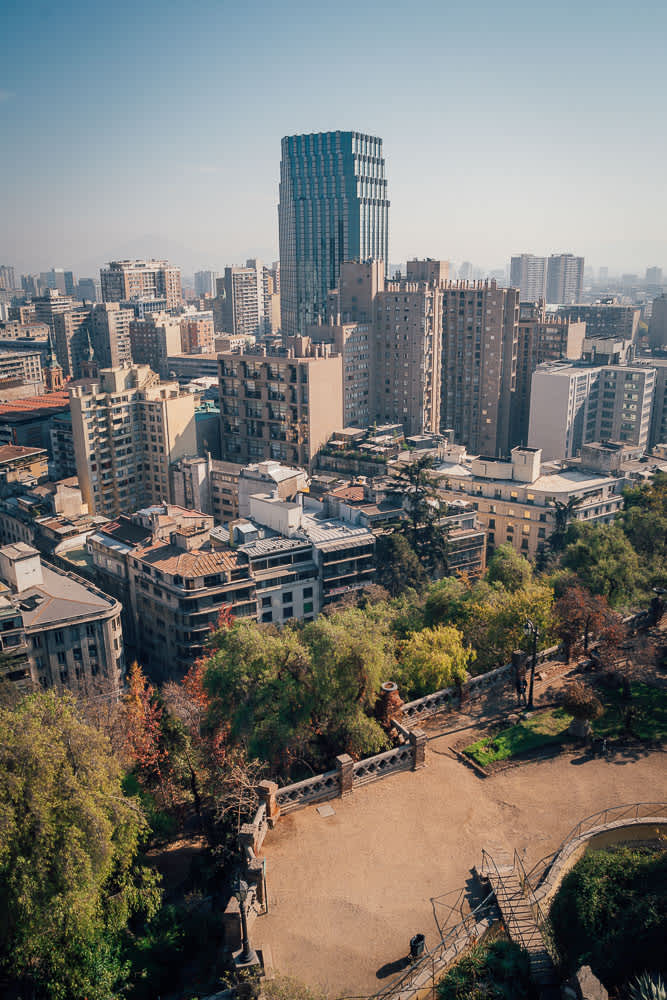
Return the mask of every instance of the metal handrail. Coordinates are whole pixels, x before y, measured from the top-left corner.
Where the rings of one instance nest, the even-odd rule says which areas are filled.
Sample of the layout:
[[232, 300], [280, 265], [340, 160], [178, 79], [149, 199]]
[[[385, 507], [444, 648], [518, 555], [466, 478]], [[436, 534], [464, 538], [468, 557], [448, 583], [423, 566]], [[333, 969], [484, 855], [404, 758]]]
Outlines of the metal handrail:
[[[481, 915], [488, 909], [494, 900], [494, 893], [490, 892], [468, 915], [450, 929], [433, 948], [425, 952], [421, 958], [410, 966], [400, 977], [370, 996], [365, 998], [343, 997], [338, 1000], [389, 1000], [395, 993], [411, 988], [411, 981], [417, 978], [431, 961], [435, 969], [435, 964], [448, 950], [464, 930], [470, 938], [472, 927], [476, 926]], [[415, 991], [423, 989], [423, 984], [413, 986]]]
[[549, 919], [545, 914], [539, 902], [535, 897], [528, 879], [523, 862], [515, 848], [514, 857], [514, 866], [518, 873], [522, 891], [529, 900], [534, 912], [537, 927], [542, 941], [549, 955], [556, 966], [560, 966], [560, 957], [556, 947], [551, 926]]
[[[533, 941], [534, 936], [532, 933], [527, 942], [521, 930], [502, 876], [493, 858], [483, 847], [482, 852], [483, 861], [489, 860], [495, 871], [498, 885], [502, 899], [498, 899], [502, 917], [506, 924], [508, 933], [511, 938], [518, 941], [525, 950], [528, 950], [529, 946]], [[498, 898], [498, 890], [495, 891], [496, 898]]]
[[[526, 876], [527, 881], [532, 891], [536, 890], [544, 879], [555, 859], [569, 843], [581, 837], [583, 833], [617, 820], [630, 818], [638, 820], [642, 811], [644, 817], [667, 817], [667, 802], [653, 802], [647, 801], [608, 807], [581, 820], [569, 832], [554, 852], [541, 858], [531, 869]], [[609, 818], [614, 815], [614, 819]]]

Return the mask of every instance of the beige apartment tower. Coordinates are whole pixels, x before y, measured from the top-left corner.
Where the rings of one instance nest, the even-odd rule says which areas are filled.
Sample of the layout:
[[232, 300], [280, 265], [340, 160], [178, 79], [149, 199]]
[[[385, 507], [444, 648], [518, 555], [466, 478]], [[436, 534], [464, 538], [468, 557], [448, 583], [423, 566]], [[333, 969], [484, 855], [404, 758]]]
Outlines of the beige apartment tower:
[[327, 345], [312, 346], [306, 338], [295, 338], [287, 356], [269, 354], [265, 348], [243, 353], [223, 353], [219, 355], [221, 423], [221, 451], [223, 460], [244, 464], [271, 459], [293, 465], [307, 466], [318, 450], [343, 424], [342, 357], [330, 355]]
[[72, 387], [70, 391], [71, 413], [77, 473], [84, 500], [89, 506], [89, 513], [113, 517], [171, 498], [169, 466], [179, 458], [197, 453], [193, 395], [180, 392], [178, 383], [163, 382], [147, 365], [102, 369], [97, 382]]
[[100, 271], [102, 297], [104, 302], [121, 302], [133, 299], [166, 299], [166, 309], [176, 308], [182, 304], [181, 270], [163, 260], [125, 260], [111, 262]]

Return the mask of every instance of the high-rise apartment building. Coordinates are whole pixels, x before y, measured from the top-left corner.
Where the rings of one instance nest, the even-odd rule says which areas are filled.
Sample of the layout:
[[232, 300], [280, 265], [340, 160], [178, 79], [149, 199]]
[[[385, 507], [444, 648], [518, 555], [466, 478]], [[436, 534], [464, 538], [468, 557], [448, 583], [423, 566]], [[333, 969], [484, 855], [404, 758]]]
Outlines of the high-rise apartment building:
[[84, 361], [91, 360], [90, 323], [91, 308], [77, 303], [72, 305], [69, 309], [53, 313], [52, 319], [53, 337], [55, 345], [56, 356], [65, 376], [76, 378], [81, 377], [81, 366]]
[[107, 302], [94, 305], [91, 310], [89, 323], [90, 337], [95, 359], [100, 368], [112, 368], [132, 363], [130, 336], [130, 325], [134, 315], [131, 309], [124, 308], [118, 302]]
[[388, 268], [389, 204], [381, 139], [357, 132], [339, 131], [284, 137], [282, 143], [279, 207], [280, 280], [282, 332], [289, 335], [303, 334], [308, 327], [326, 319], [328, 293], [337, 287], [342, 262], [351, 260], [381, 259]]
[[213, 315], [211, 311], [200, 313], [188, 313], [180, 317], [181, 341], [181, 350], [187, 354], [211, 354], [215, 352], [215, 336]]
[[[30, 308], [33, 321], [46, 323], [49, 327], [51, 332], [55, 336], [55, 329], [54, 316], [69, 311], [74, 308], [75, 303], [73, 297], [63, 295], [57, 290], [47, 289], [44, 294], [33, 298]], [[23, 322], [30, 322], [20, 314], [16, 318]]]
[[[313, 349], [299, 337], [294, 348], [271, 355], [265, 348], [249, 350], [241, 353], [220, 353], [219, 360], [221, 423], [221, 456], [223, 460], [244, 464], [271, 459], [293, 465], [307, 466], [318, 450], [343, 423], [342, 360], [340, 356], [331, 357], [325, 345], [318, 345]], [[308, 356], [296, 356], [297, 352], [304, 354], [310, 349]]]
[[11, 292], [16, 288], [15, 271], [14, 267], [9, 265], [0, 265], [0, 291], [6, 291]]
[[649, 328], [649, 344], [652, 349], [663, 350], [667, 350], [667, 294], [664, 293], [653, 300], [652, 310]]
[[222, 292], [222, 323], [223, 331], [233, 335], [263, 337], [271, 332], [271, 308], [269, 284], [269, 271], [259, 260], [249, 259], [244, 267], [226, 267], [222, 279], [218, 279], [219, 296]]
[[387, 282], [384, 289], [377, 294], [372, 352], [371, 381], [371, 403], [372, 417], [382, 423], [401, 423], [406, 434], [438, 433], [440, 425], [440, 389], [442, 293], [438, 283], [409, 277], [404, 280]]
[[110, 517], [170, 498], [169, 466], [179, 458], [197, 453], [194, 405], [193, 395], [180, 392], [178, 383], [163, 383], [147, 365], [101, 369], [98, 381], [87, 387], [80, 385], [71, 387], [70, 400], [77, 473], [83, 497], [91, 513]]
[[518, 343], [519, 295], [517, 288], [498, 288], [495, 281], [452, 282], [443, 288], [441, 295], [442, 360], [440, 422], [442, 429], [453, 429], [456, 442], [466, 446], [469, 451], [491, 457], [508, 455], [511, 436], [511, 415], [515, 390]]
[[510, 286], [519, 289], [521, 302], [535, 302], [546, 297], [547, 285], [547, 258], [526, 253], [511, 257], [510, 270]]
[[210, 270], [201, 270], [194, 273], [194, 285], [196, 295], [200, 297], [214, 297], [216, 294], [216, 284], [217, 272]]
[[663, 272], [662, 267], [654, 266], [652, 267], [647, 267], [645, 277], [646, 284], [650, 286], [660, 286], [663, 282]]
[[85, 302], [96, 303], [98, 298], [96, 284], [94, 278], [80, 278], [78, 282], [76, 293], [79, 300]]
[[513, 405], [511, 440], [513, 446], [526, 444], [528, 439], [532, 374], [539, 365], [547, 361], [568, 360], [580, 360], [586, 333], [586, 323], [568, 320], [561, 312], [548, 314], [543, 301], [520, 303], [519, 319], [515, 400]]
[[582, 297], [584, 269], [584, 258], [567, 253], [551, 255], [548, 260], [546, 300], [550, 304], [572, 304], [580, 301]]
[[148, 365], [165, 379], [169, 373], [168, 357], [181, 353], [181, 319], [160, 312], [147, 314], [143, 319], [132, 319], [129, 326], [130, 341], [132, 358], [135, 364]]
[[568, 459], [579, 455], [584, 445], [593, 442], [619, 441], [646, 449], [648, 443], [655, 384], [655, 369], [641, 366], [578, 366], [559, 361], [540, 365], [533, 374], [532, 383], [528, 442], [530, 447], [541, 448], [545, 459]]
[[104, 302], [121, 302], [136, 299], [166, 299], [166, 309], [174, 309], [182, 304], [181, 270], [163, 260], [126, 260], [111, 262], [100, 271], [102, 298]]
[[586, 338], [620, 339], [633, 342], [636, 338], [641, 311], [638, 307], [622, 305], [615, 299], [611, 298], [603, 301], [585, 305], [579, 304], [560, 307], [558, 312], [571, 320], [586, 322]]

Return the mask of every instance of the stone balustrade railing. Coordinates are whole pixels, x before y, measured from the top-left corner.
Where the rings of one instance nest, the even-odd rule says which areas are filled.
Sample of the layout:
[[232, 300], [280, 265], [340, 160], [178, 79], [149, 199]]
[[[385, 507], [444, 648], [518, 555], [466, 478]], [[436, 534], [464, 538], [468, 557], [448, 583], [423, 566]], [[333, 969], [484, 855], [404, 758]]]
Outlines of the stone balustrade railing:
[[336, 769], [278, 789], [275, 793], [275, 801], [280, 814], [285, 814], [300, 808], [322, 801], [337, 797], [341, 794], [340, 789], [341, 785], [339, 771]]
[[388, 774], [399, 771], [412, 769], [415, 755], [415, 747], [410, 744], [404, 744], [398, 747], [359, 761], [353, 765], [353, 788], [379, 780]]

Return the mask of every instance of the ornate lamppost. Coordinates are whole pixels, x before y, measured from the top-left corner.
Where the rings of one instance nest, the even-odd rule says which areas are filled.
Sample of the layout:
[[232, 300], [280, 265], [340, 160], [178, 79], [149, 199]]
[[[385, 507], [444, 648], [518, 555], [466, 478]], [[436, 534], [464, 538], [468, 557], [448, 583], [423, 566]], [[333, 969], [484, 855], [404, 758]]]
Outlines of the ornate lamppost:
[[236, 880], [233, 892], [239, 903], [242, 933], [242, 950], [236, 961], [236, 966], [247, 966], [259, 964], [259, 960], [255, 951], [250, 945], [248, 933], [247, 916], [247, 903], [250, 892], [250, 888], [247, 882], [239, 877]]
[[524, 626], [524, 633], [527, 637], [532, 636], [532, 655], [529, 690], [527, 709], [532, 710], [534, 706], [533, 700], [534, 682], [537, 660], [537, 642], [539, 635], [539, 631], [537, 627], [531, 619], [527, 619]]

